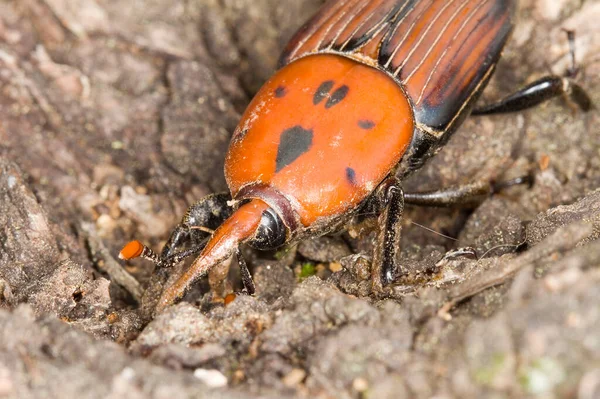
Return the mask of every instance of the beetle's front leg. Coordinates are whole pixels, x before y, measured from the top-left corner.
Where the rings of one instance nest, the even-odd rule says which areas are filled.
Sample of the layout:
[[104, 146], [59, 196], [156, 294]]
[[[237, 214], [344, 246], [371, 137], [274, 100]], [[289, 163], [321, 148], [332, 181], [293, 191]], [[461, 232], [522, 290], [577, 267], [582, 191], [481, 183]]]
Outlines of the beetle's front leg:
[[404, 274], [400, 265], [401, 244], [400, 246], [403, 211], [405, 202], [413, 205], [446, 207], [456, 205], [474, 204], [480, 202], [482, 198], [491, 194], [503, 188], [517, 184], [529, 183], [529, 177], [519, 178], [498, 184], [487, 182], [479, 182], [437, 191], [418, 193], [404, 193], [398, 178], [390, 176], [377, 190], [366, 206], [367, 211], [379, 214], [378, 223], [379, 227], [376, 245], [374, 251], [371, 271], [374, 291], [382, 292], [386, 286]]
[[375, 203], [373, 207], [381, 209], [378, 221], [379, 228], [373, 256], [372, 267], [371, 272], [372, 276], [373, 290], [377, 292], [382, 292], [383, 288], [393, 281], [395, 277], [401, 274], [399, 260], [401, 249], [400, 243], [403, 211], [404, 207], [404, 194], [398, 178], [394, 177], [389, 177], [377, 190], [372, 199]]
[[233, 212], [233, 208], [227, 202], [231, 200], [231, 196], [227, 193], [220, 193], [206, 196], [189, 207], [182, 219], [181, 223], [177, 225], [171, 234], [160, 255], [161, 262], [161, 266], [171, 266], [190, 256], [196, 255], [201, 251], [212, 232], [226, 220]]

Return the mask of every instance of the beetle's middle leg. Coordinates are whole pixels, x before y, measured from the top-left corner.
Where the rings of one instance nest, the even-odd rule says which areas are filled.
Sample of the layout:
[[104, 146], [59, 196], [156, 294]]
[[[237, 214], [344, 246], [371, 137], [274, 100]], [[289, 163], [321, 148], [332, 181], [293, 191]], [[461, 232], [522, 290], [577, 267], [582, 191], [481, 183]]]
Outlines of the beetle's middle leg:
[[477, 205], [482, 202], [485, 198], [508, 187], [521, 184], [531, 184], [533, 179], [530, 175], [520, 177], [505, 181], [497, 182], [481, 181], [463, 185], [450, 187], [446, 189], [415, 193], [404, 193], [404, 203], [412, 205], [438, 207], [465, 206], [472, 206]]
[[448, 207], [456, 205], [475, 205], [479, 203], [493, 192], [493, 183], [485, 182], [478, 182], [452, 187], [446, 189], [415, 193], [404, 193], [404, 202], [411, 205], [441, 207]]

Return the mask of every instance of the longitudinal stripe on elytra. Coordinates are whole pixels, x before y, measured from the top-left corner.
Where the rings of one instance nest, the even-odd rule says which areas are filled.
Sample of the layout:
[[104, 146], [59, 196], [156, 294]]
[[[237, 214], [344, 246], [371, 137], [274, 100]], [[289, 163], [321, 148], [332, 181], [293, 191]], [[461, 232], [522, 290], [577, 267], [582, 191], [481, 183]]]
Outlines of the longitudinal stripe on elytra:
[[[405, 30], [405, 33], [400, 42], [395, 45], [394, 50], [390, 53], [389, 58], [384, 66], [387, 70], [395, 57], [400, 48], [402, 48], [405, 41], [407, 37], [411, 34], [414, 27], [419, 20], [426, 11], [428, 7], [423, 7], [420, 14], [413, 20], [409, 28]], [[395, 36], [395, 35], [399, 30], [400, 25], [405, 21], [407, 17], [413, 13], [418, 6], [414, 6], [393, 24], [394, 25], [386, 37], [383, 42], [382, 49], [387, 47], [389, 43]]]
[[325, 13], [318, 18], [322, 21], [315, 21], [313, 28], [309, 32], [305, 32], [303, 39], [299, 41], [293, 50], [288, 54], [288, 59], [293, 59], [298, 51], [304, 46], [321, 27], [324, 21], [325, 21], [338, 12], [338, 10], [344, 7], [348, 0], [341, 0], [334, 3], [328, 11], [330, 13]]
[[358, 8], [353, 16], [346, 18], [346, 21], [343, 26], [338, 29], [337, 33], [334, 37], [330, 42], [327, 48], [329, 50], [331, 50], [339, 38], [340, 36], [346, 29], [356, 18], [360, 16], [363, 10], [369, 6], [369, 1], [367, 0], [363, 0], [362, 3], [363, 3], [359, 10]]
[[339, 21], [341, 21], [348, 12], [349, 10], [353, 10], [356, 4], [356, 3], [361, 0], [349, 0], [355, 2], [345, 8], [343, 12], [339, 13], [335, 22], [330, 22], [328, 21], [327, 27], [316, 46], [314, 50], [326, 47], [323, 47], [324, 41], [326, 40], [329, 33]]
[[[466, 75], [460, 74], [456, 74], [451, 81], [446, 87], [446, 88], [451, 90], [452, 86], [457, 86], [453, 88], [455, 90], [460, 87], [461, 82], [458, 78]], [[475, 25], [468, 37], [469, 38], [475, 37], [471, 32], [477, 32], [482, 26], [486, 21], [487, 13], [481, 17]], [[495, 36], [494, 30], [488, 30], [485, 35], [479, 40], [477, 44], [484, 43], [491, 43], [491, 40], [485, 40], [490, 36]], [[466, 49], [467, 43], [466, 41], [459, 46], [459, 50], [455, 54], [459, 54]], [[469, 51], [470, 54], [478, 54], [476, 51]], [[479, 54], [484, 54], [487, 52], [483, 51], [484, 52], [479, 52]], [[462, 64], [462, 68], [464, 68], [466, 64]], [[475, 48], [471, 48], [471, 50], [476, 50], [476, 46]]]
[[[377, 8], [375, 7], [373, 11], [370, 12], [368, 16], [361, 21], [353, 31], [342, 44], [339, 48], [339, 51], [344, 51], [346, 46], [350, 43], [349, 42], [356, 39], [356, 35], [360, 30], [364, 26], [365, 26], [370, 19], [377, 13]], [[363, 37], [365, 36], [364, 34]]]
[[430, 31], [444, 11], [453, 4], [455, 0], [451, 0], [445, 4], [438, 12], [432, 21], [428, 24], [426, 28], [423, 32], [419, 32], [419, 38], [416, 43], [413, 44], [408, 54], [396, 69], [393, 74], [396, 78], [398, 74], [406, 64], [422, 42], [426, 36], [429, 31]]
[[[465, 20], [460, 27], [455, 33], [452, 38], [449, 45], [445, 48], [442, 54], [438, 57], [437, 61], [434, 66], [430, 72], [426, 81], [422, 88], [418, 97], [414, 104], [420, 104], [422, 100], [424, 94], [427, 89], [432, 78], [435, 74], [439, 65], [450, 49], [463, 30], [468, 24], [472, 18], [476, 15], [480, 8], [484, 5], [487, 0], [482, 0], [474, 9]], [[406, 80], [404, 83], [407, 84]]]
[[340, 51], [343, 51], [346, 47], [351, 41], [355, 41], [351, 49], [349, 50], [353, 50], [357, 48], [362, 44], [368, 41], [372, 35], [373, 31], [379, 28], [385, 23], [386, 15], [383, 16], [380, 20], [376, 22], [365, 32], [357, 39], [358, 32], [365, 26], [369, 24], [367, 24], [379, 11], [379, 5], [375, 4], [372, 11], [361, 21], [340, 47]]
[[[406, 7], [407, 3], [401, 5], [398, 4], [394, 7], [387, 13], [381, 17], [379, 21], [374, 24], [366, 31], [354, 45], [353, 50], [359, 48], [364, 45], [372, 38], [380, 33], [389, 24], [391, 19], [393, 19], [396, 14], [398, 8], [402, 8]], [[356, 35], [369, 19], [378, 12], [381, 5], [377, 5], [369, 16], [352, 34], [343, 45], [344, 48], [351, 41], [356, 39]]]
[[442, 29], [437, 36], [434, 41], [428, 48], [428, 49], [424, 56], [422, 56], [420, 61], [406, 77], [402, 79], [403, 84], [407, 84], [410, 79], [423, 64], [432, 52], [446, 32], [451, 23], [453, 23], [456, 17], [468, 4], [467, 2], [463, 2], [454, 12], [451, 16], [446, 22]]

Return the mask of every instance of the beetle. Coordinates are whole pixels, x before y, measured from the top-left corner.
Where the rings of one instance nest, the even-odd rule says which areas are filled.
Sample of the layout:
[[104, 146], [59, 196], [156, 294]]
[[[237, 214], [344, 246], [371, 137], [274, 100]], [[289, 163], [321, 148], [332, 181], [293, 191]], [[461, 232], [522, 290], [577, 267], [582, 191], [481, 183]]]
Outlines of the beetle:
[[260, 250], [273, 249], [341, 229], [360, 212], [366, 209], [379, 215], [379, 231], [372, 263], [373, 289], [381, 291], [404, 272], [398, 263], [401, 224], [404, 203], [438, 206], [450, 205], [493, 190], [489, 182], [424, 193], [403, 193], [401, 181], [439, 151], [468, 114], [488, 114], [518, 111], [538, 104], [550, 98], [566, 94], [585, 112], [593, 106], [584, 90], [568, 77], [547, 76], [490, 105], [475, 109], [474, 105], [490, 78], [512, 30], [515, 0], [329, 0], [293, 37], [281, 56], [279, 70], [261, 88], [249, 105], [232, 136], [224, 167], [230, 194], [211, 195], [192, 205], [172, 234], [159, 257], [137, 240], [127, 244], [120, 253], [121, 258], [147, 257], [162, 267], [173, 265], [188, 256], [200, 254], [178, 280], [164, 289], [155, 308], [159, 311], [182, 297], [190, 285], [218, 264], [237, 254], [246, 291], [254, 293], [254, 285], [238, 248], [243, 243]]

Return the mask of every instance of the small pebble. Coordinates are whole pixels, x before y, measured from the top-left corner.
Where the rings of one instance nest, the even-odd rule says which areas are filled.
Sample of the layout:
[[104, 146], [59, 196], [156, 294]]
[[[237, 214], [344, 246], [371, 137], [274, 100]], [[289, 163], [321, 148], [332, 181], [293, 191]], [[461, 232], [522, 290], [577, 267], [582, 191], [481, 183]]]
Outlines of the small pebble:
[[292, 388], [298, 385], [303, 381], [306, 376], [306, 372], [303, 369], [295, 368], [286, 375], [282, 380], [285, 386]]
[[200, 380], [205, 384], [210, 387], [216, 388], [223, 387], [227, 386], [228, 382], [226, 377], [220, 371], [213, 369], [203, 369], [199, 368], [194, 371], [194, 376]]
[[338, 272], [342, 270], [343, 268], [341, 264], [337, 262], [331, 262], [329, 265], [329, 270], [330, 268], [331, 272]]

